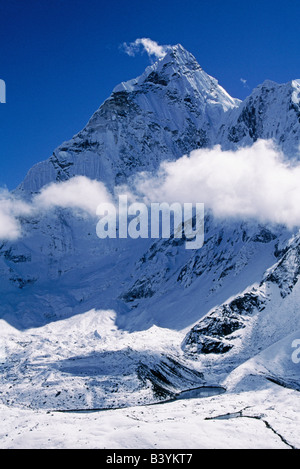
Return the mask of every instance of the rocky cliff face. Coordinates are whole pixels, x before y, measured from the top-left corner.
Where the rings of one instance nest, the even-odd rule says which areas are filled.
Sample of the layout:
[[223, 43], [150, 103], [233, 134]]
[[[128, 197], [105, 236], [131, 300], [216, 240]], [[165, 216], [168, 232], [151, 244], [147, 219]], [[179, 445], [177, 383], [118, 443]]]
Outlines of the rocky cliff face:
[[[187, 334], [182, 344], [182, 348], [188, 356], [196, 358], [202, 356], [213, 357], [215, 369], [219, 371], [226, 365], [230, 371], [270, 347], [273, 347], [273, 360], [276, 360], [276, 355], [282, 355], [280, 342], [288, 349], [284, 351], [286, 361], [288, 361], [287, 353], [290, 354], [286, 372], [287, 376], [292, 364], [292, 339], [293, 333], [300, 330], [300, 317], [298, 309], [299, 301], [299, 235], [297, 235], [287, 245], [279, 255], [279, 259], [265, 274], [260, 282], [248, 287], [245, 291], [231, 298], [219, 306], [210, 310]], [[272, 369], [276, 363], [265, 363], [267, 377], [277, 380], [268, 368]], [[289, 380], [282, 369], [280, 379], [281, 384], [289, 386]], [[294, 376], [294, 385], [298, 382]], [[296, 387], [298, 390], [299, 382]]]
[[276, 142], [281, 150], [287, 155], [294, 158], [299, 156], [299, 149], [300, 137], [299, 133], [300, 113], [300, 80], [294, 80], [285, 84], [280, 84], [267, 80], [261, 85], [257, 87], [245, 101], [240, 104], [238, 108], [227, 114], [224, 122], [220, 127], [218, 132], [217, 141], [222, 144], [223, 148], [235, 148], [241, 145], [250, 145], [259, 139], [271, 139]]

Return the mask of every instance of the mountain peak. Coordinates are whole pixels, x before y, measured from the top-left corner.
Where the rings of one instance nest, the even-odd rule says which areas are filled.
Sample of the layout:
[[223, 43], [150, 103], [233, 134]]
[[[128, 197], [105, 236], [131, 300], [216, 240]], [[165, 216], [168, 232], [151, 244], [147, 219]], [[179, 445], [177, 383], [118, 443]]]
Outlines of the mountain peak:
[[217, 80], [206, 73], [201, 67], [194, 56], [180, 44], [168, 47], [166, 55], [158, 60], [153, 64], [147, 67], [143, 74], [136, 78], [120, 84], [114, 88], [113, 93], [122, 92], [142, 92], [144, 93], [165, 91], [172, 94], [175, 92], [183, 95], [194, 96], [201, 102], [203, 107], [208, 103], [221, 105], [224, 111], [237, 106], [240, 102], [232, 98], [219, 84]]
[[181, 44], [178, 44], [173, 46], [169, 46], [167, 50], [166, 55], [147, 67], [142, 75], [126, 82], [122, 82], [114, 88], [113, 92], [127, 91], [128, 92], [135, 91], [136, 87], [146, 82], [151, 82], [157, 85], [164, 84], [185, 73], [189, 72], [202, 71], [202, 69], [193, 55], [184, 48]]
[[32, 192], [37, 192], [42, 187], [52, 181], [66, 180], [77, 174], [104, 181], [110, 189], [117, 183], [123, 183], [136, 172], [142, 170], [155, 171], [163, 160], [173, 160], [195, 149], [210, 146], [215, 140], [215, 135], [226, 112], [238, 106], [239, 102], [231, 97], [219, 84], [217, 80], [207, 74], [200, 66], [194, 56], [179, 44], [169, 47], [165, 56], [146, 68], [141, 76], [120, 84], [114, 89], [110, 97], [98, 108], [82, 131], [56, 149], [48, 161], [36, 166], [29, 172], [20, 188]]
[[180, 44], [176, 44], [178, 45], [171, 46], [168, 48], [166, 54], [160, 61], [161, 62], [165, 64], [170, 62], [173, 63], [177, 63], [182, 65], [195, 64], [196, 64], [197, 68], [201, 68], [196, 59], [193, 55]]

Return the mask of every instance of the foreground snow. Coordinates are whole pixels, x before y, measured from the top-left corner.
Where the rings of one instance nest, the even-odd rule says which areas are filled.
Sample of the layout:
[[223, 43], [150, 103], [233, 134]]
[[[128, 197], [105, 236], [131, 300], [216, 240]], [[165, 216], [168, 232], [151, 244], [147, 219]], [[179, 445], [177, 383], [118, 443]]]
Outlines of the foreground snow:
[[23, 410], [1, 406], [0, 411], [1, 426], [0, 431], [0, 448], [103, 448], [120, 449], [201, 448], [261, 448], [287, 449], [293, 447], [300, 448], [299, 426], [300, 422], [300, 394], [296, 391], [288, 390], [263, 380], [260, 384], [264, 389], [235, 394], [225, 394], [209, 398], [197, 399], [147, 406], [87, 413], [63, 413], [27, 410]]
[[[0, 436], [0, 448], [187, 448], [300, 448], [300, 395], [298, 391], [275, 384], [268, 379], [270, 373], [265, 371], [273, 365], [271, 376], [281, 376], [284, 371], [295, 380], [298, 366], [291, 361], [289, 353], [291, 337], [278, 343], [242, 364], [229, 373], [215, 373], [204, 360], [192, 361], [186, 359], [180, 347], [185, 333], [156, 327], [132, 333], [120, 330], [116, 327], [114, 311], [92, 311], [42, 327], [20, 332], [1, 320], [0, 334], [2, 349], [0, 360], [1, 373]], [[149, 370], [154, 370], [168, 380], [172, 372], [173, 393], [189, 387], [214, 384], [224, 385], [227, 390], [224, 394], [199, 399], [189, 399], [151, 405], [164, 397], [155, 395], [153, 376]], [[126, 408], [93, 411], [94, 407], [120, 407]], [[72, 410], [85, 408], [85, 412]], [[141, 366], [145, 374], [140, 374]]]
[[117, 328], [115, 323], [116, 315], [113, 310], [91, 311], [41, 327], [20, 331], [10, 326], [4, 321], [0, 321], [0, 342], [1, 346], [0, 361], [0, 402], [7, 405], [33, 409], [56, 410], [111, 408], [152, 403], [171, 396], [175, 393], [187, 389], [202, 386], [204, 382], [202, 375], [195, 369], [194, 364], [185, 358], [180, 346], [184, 333], [154, 326], [146, 330], [131, 333]]

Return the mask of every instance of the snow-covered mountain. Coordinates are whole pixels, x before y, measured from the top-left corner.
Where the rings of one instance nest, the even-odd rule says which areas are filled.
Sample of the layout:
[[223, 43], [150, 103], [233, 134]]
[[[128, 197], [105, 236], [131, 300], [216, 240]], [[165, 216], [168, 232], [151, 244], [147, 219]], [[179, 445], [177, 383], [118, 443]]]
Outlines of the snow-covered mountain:
[[109, 187], [126, 181], [128, 177], [139, 171], [156, 169], [163, 160], [173, 160], [194, 149], [209, 146], [215, 143], [220, 120], [227, 111], [238, 106], [239, 100], [231, 98], [215, 79], [206, 74], [201, 68], [194, 57], [178, 44], [171, 49], [165, 57], [147, 68], [141, 76], [115, 87], [111, 95], [92, 116], [84, 129], [67, 142], [58, 147], [47, 161], [39, 163], [31, 169], [20, 187], [22, 190], [35, 192], [49, 182], [65, 180], [75, 175], [83, 175], [105, 181]]
[[[229, 362], [236, 368], [238, 362], [241, 364], [261, 353], [271, 347], [274, 353], [273, 362], [264, 362], [264, 372], [261, 367], [255, 371], [258, 375], [263, 372], [265, 376], [289, 387], [300, 389], [299, 382], [299, 371], [297, 365], [292, 361], [291, 356], [293, 337], [299, 337], [300, 322], [299, 307], [299, 275], [300, 271], [299, 234], [292, 238], [279, 256], [279, 260], [271, 268], [267, 269], [261, 281], [252, 285], [239, 294], [230, 298], [221, 305], [214, 308], [189, 331], [183, 342], [182, 346], [186, 353], [192, 356], [203, 353], [207, 356], [214, 354], [214, 368], [216, 372], [221, 364], [221, 369], [226, 362], [229, 370]], [[282, 347], [284, 354], [279, 353]]]
[[[288, 361], [289, 342], [300, 328], [299, 295], [299, 235], [282, 226], [267, 226], [255, 221], [217, 220], [207, 211], [205, 221], [205, 244], [200, 250], [186, 250], [182, 239], [98, 239], [94, 219], [59, 208], [38, 216], [31, 215], [22, 217], [23, 237], [17, 242], [3, 241], [0, 246], [1, 297], [0, 316], [1, 399], [5, 404], [48, 409], [95, 408], [151, 402], [191, 387], [212, 384], [224, 385], [228, 390], [255, 389], [256, 375], [299, 390], [300, 380], [296, 365]], [[300, 80], [281, 85], [268, 81], [257, 87], [244, 103], [229, 96], [216, 80], [205, 73], [192, 55], [178, 44], [170, 49], [164, 58], [149, 66], [140, 77], [118, 85], [91, 118], [83, 130], [57, 148], [49, 159], [34, 166], [14, 193], [29, 198], [49, 183], [82, 175], [103, 181], [110, 191], [117, 184], [128, 183], [139, 171], [156, 171], [163, 160], [175, 160], [194, 149], [219, 145], [225, 149], [248, 145], [259, 139], [272, 139], [289, 157], [298, 158], [300, 131]], [[268, 363], [271, 353], [278, 357], [276, 363]]]
[[273, 139], [284, 152], [287, 156], [299, 158], [300, 152], [299, 128], [300, 118], [300, 80], [294, 80], [285, 84], [278, 84], [267, 79], [263, 84], [254, 89], [250, 96], [228, 115], [227, 115], [224, 123], [220, 127], [217, 138], [217, 142], [221, 144], [224, 148], [235, 148], [241, 145], [250, 145], [259, 139]]
[[111, 95], [92, 116], [85, 128], [71, 139], [58, 147], [49, 159], [36, 165], [31, 169], [19, 188], [24, 191], [37, 192], [48, 182], [65, 180], [75, 175], [84, 175], [91, 178], [105, 181], [109, 187], [127, 181], [128, 177], [142, 170], [156, 170], [162, 161], [175, 159], [197, 148], [210, 147], [218, 143], [225, 149], [251, 144], [259, 139], [273, 139], [285, 153], [291, 156], [299, 156], [300, 84], [299, 80], [280, 85], [274, 82], [266, 81], [255, 89], [251, 95], [243, 102], [233, 98], [210, 76], [200, 67], [193, 55], [184, 49], [180, 44], [170, 49], [166, 56], [147, 68], [140, 77], [121, 84], [115, 87]]

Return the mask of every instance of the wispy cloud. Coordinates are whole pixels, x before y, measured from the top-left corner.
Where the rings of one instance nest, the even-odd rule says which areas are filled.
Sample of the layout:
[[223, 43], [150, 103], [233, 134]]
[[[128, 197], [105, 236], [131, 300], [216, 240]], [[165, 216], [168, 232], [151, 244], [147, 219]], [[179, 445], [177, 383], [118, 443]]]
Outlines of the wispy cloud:
[[19, 219], [20, 217], [30, 215], [31, 211], [31, 205], [27, 203], [22, 200], [11, 195], [8, 190], [4, 189], [0, 189], [0, 240], [13, 240], [17, 238], [21, 235], [21, 225]]
[[134, 56], [138, 53], [142, 51], [146, 51], [150, 58], [154, 56], [157, 59], [163, 58], [166, 54], [168, 49], [171, 46], [165, 45], [160, 45], [155, 41], [154, 41], [149, 38], [137, 38], [134, 42], [128, 43], [124, 42], [122, 46], [123, 50], [130, 56]]
[[243, 84], [244, 88], [249, 88], [248, 83], [247, 85], [247, 80], [243, 78], [240, 78], [240, 82]]

